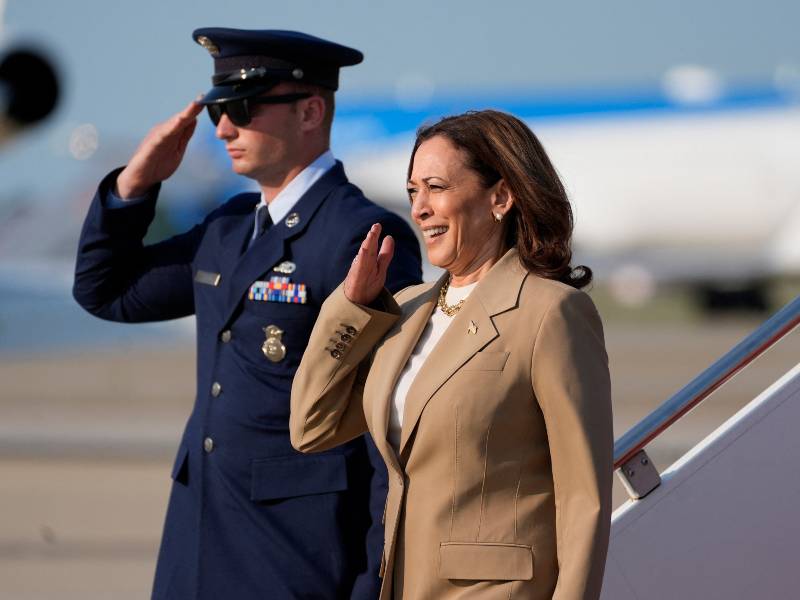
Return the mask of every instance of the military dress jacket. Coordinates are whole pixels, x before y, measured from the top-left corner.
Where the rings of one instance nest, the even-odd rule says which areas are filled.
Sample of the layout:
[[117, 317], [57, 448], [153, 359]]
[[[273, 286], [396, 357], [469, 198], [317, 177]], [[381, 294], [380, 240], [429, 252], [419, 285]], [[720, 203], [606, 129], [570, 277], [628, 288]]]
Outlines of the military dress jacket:
[[[389, 491], [386, 505], [383, 600], [466, 599], [589, 600], [599, 598], [610, 529], [613, 440], [609, 374], [601, 321], [589, 296], [564, 284], [533, 275], [524, 269], [515, 250], [509, 251], [474, 288], [419, 371], [406, 395], [399, 452], [386, 440], [394, 385], [430, 319], [446, 276], [434, 284], [417, 285], [367, 307], [350, 303], [339, 289], [325, 303], [294, 382], [292, 394], [291, 432], [293, 446], [305, 452], [327, 451], [369, 429], [389, 470]], [[343, 357], [332, 357], [323, 346], [341, 322], [358, 331]]]
[[321, 455], [305, 456], [290, 445], [288, 425], [291, 383], [323, 300], [341, 283], [369, 227], [377, 221], [396, 239], [396, 256], [389, 274], [391, 287], [398, 289], [421, 281], [419, 243], [404, 220], [370, 202], [348, 181], [339, 162], [303, 195], [283, 221], [272, 225], [248, 250], [259, 193], [237, 194], [188, 232], [149, 246], [141, 242], [154, 215], [157, 189], [140, 203], [108, 209], [105, 202], [119, 171], [107, 175], [93, 200], [81, 234], [73, 295], [81, 305], [99, 318], [127, 322], [156, 321], [195, 314], [197, 331], [197, 396], [172, 469], [173, 483], [154, 582], [153, 598], [160, 599], [373, 599], [378, 596], [382, 529], [380, 522], [386, 491], [386, 470], [372, 443], [363, 437]]

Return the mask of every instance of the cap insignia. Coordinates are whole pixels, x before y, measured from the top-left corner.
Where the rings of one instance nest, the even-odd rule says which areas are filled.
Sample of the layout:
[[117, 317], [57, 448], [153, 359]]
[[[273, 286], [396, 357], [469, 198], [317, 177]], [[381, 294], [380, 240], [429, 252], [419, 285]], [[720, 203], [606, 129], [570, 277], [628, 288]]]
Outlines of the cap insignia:
[[219, 50], [218, 46], [211, 41], [209, 37], [203, 36], [199, 36], [196, 41], [200, 45], [205, 49], [213, 56], [215, 57], [219, 55]]

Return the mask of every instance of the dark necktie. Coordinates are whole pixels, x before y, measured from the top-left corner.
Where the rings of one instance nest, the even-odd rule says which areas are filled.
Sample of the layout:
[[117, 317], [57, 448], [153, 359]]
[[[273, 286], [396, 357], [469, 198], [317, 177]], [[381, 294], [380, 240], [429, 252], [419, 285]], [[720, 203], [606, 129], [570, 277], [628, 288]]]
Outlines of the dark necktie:
[[248, 245], [248, 249], [252, 246], [259, 237], [269, 228], [272, 223], [269, 213], [267, 205], [263, 204], [259, 204], [256, 210], [254, 231]]

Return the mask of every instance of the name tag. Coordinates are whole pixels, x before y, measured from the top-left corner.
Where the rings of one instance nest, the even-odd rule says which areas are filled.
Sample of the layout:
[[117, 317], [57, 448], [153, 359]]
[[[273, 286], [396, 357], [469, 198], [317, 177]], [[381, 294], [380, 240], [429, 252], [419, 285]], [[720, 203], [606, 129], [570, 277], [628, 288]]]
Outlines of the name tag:
[[195, 275], [194, 280], [199, 283], [214, 286], [218, 286], [221, 277], [219, 273], [215, 273], [201, 270], [198, 270]]

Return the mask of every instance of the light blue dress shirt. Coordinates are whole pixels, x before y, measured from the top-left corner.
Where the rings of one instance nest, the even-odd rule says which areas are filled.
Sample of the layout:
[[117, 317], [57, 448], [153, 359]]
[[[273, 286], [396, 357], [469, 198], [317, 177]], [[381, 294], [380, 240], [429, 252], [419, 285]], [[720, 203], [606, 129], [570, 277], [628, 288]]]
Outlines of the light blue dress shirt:
[[[285, 218], [303, 195], [329, 170], [335, 165], [336, 161], [331, 151], [327, 150], [295, 176], [276, 196], [271, 202], [267, 203], [262, 192], [259, 206], [266, 205], [273, 223], [276, 223]], [[130, 206], [144, 200], [147, 196], [141, 196], [125, 199], [120, 198], [112, 189], [106, 199], [106, 208], [120, 208], [124, 206]], [[254, 214], [253, 236], [257, 230], [257, 222]]]

